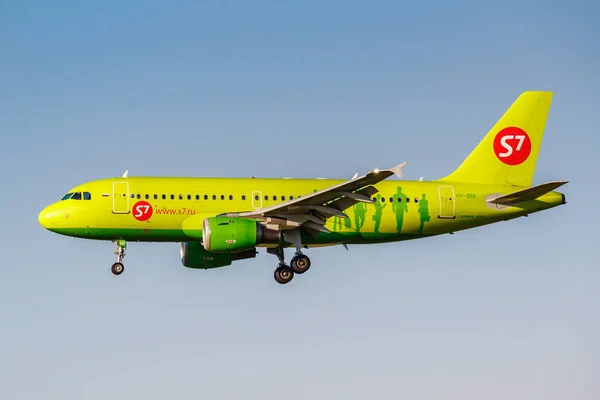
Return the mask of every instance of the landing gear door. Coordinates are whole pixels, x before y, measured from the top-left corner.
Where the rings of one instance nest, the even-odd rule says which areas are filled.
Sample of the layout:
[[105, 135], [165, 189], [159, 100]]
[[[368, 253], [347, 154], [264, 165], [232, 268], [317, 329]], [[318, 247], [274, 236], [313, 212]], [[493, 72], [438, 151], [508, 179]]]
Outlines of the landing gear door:
[[128, 182], [113, 182], [112, 205], [112, 212], [116, 214], [126, 214], [130, 212], [129, 199], [130, 199], [129, 190], [129, 186]]
[[455, 195], [454, 190], [452, 186], [438, 186], [439, 200], [440, 207], [439, 209], [438, 218], [445, 219], [451, 219], [455, 218]]

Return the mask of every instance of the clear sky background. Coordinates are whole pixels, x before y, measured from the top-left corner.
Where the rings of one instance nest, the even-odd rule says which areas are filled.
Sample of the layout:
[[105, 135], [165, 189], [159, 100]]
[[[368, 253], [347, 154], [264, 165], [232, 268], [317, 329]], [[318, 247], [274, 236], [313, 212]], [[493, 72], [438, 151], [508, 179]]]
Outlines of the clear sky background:
[[[440, 2], [360, 1], [106, 1], [13, 1], [0, 2], [0, 160], [2, 191], [2, 255], [0, 282], [0, 399], [326, 399], [505, 399], [588, 400], [600, 398], [600, 264], [598, 254], [598, 183], [600, 59], [599, 5], [591, 1]], [[302, 177], [343, 178], [407, 161], [406, 179], [434, 179], [454, 170], [522, 91], [531, 89], [556, 91], [534, 182], [565, 178], [568, 205], [498, 225], [420, 241], [372, 246], [310, 250], [312, 270], [283, 287], [273, 280], [276, 258], [266, 254], [218, 270], [188, 270], [181, 265], [178, 244], [129, 244], [125, 273], [117, 278], [110, 273], [114, 250], [111, 243], [79, 240], [52, 234], [37, 224], [38, 212], [77, 184], [97, 178], [120, 176], [127, 168], [131, 175]]]

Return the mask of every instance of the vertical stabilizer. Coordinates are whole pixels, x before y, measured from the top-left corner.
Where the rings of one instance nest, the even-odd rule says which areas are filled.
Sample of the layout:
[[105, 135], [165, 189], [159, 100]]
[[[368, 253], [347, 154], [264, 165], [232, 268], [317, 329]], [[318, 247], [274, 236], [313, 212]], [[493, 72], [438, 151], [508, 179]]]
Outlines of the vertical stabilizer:
[[541, 145], [547, 118], [553, 96], [553, 92], [533, 91], [528, 91], [521, 94], [479, 144], [456, 170], [440, 181], [486, 184], [507, 184], [524, 187], [531, 186]]

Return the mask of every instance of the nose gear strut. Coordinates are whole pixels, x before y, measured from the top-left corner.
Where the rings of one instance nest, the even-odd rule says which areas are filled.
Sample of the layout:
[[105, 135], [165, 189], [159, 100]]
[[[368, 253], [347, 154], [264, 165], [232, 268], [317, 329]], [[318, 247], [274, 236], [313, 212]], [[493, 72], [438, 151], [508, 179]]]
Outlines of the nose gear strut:
[[117, 251], [113, 254], [117, 254], [117, 261], [112, 265], [111, 270], [114, 275], [120, 275], [124, 270], [123, 259], [125, 256], [125, 251], [127, 245], [125, 240], [119, 239], [121, 240], [112, 241]]

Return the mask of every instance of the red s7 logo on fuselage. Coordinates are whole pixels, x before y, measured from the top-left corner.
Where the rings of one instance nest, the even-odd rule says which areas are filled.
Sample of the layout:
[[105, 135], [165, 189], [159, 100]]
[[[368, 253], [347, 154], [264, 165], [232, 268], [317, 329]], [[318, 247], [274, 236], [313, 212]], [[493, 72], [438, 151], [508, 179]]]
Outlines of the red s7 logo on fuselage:
[[143, 201], [139, 201], [133, 205], [132, 211], [134, 218], [140, 221], [146, 221], [153, 215], [153, 209], [149, 202]]

